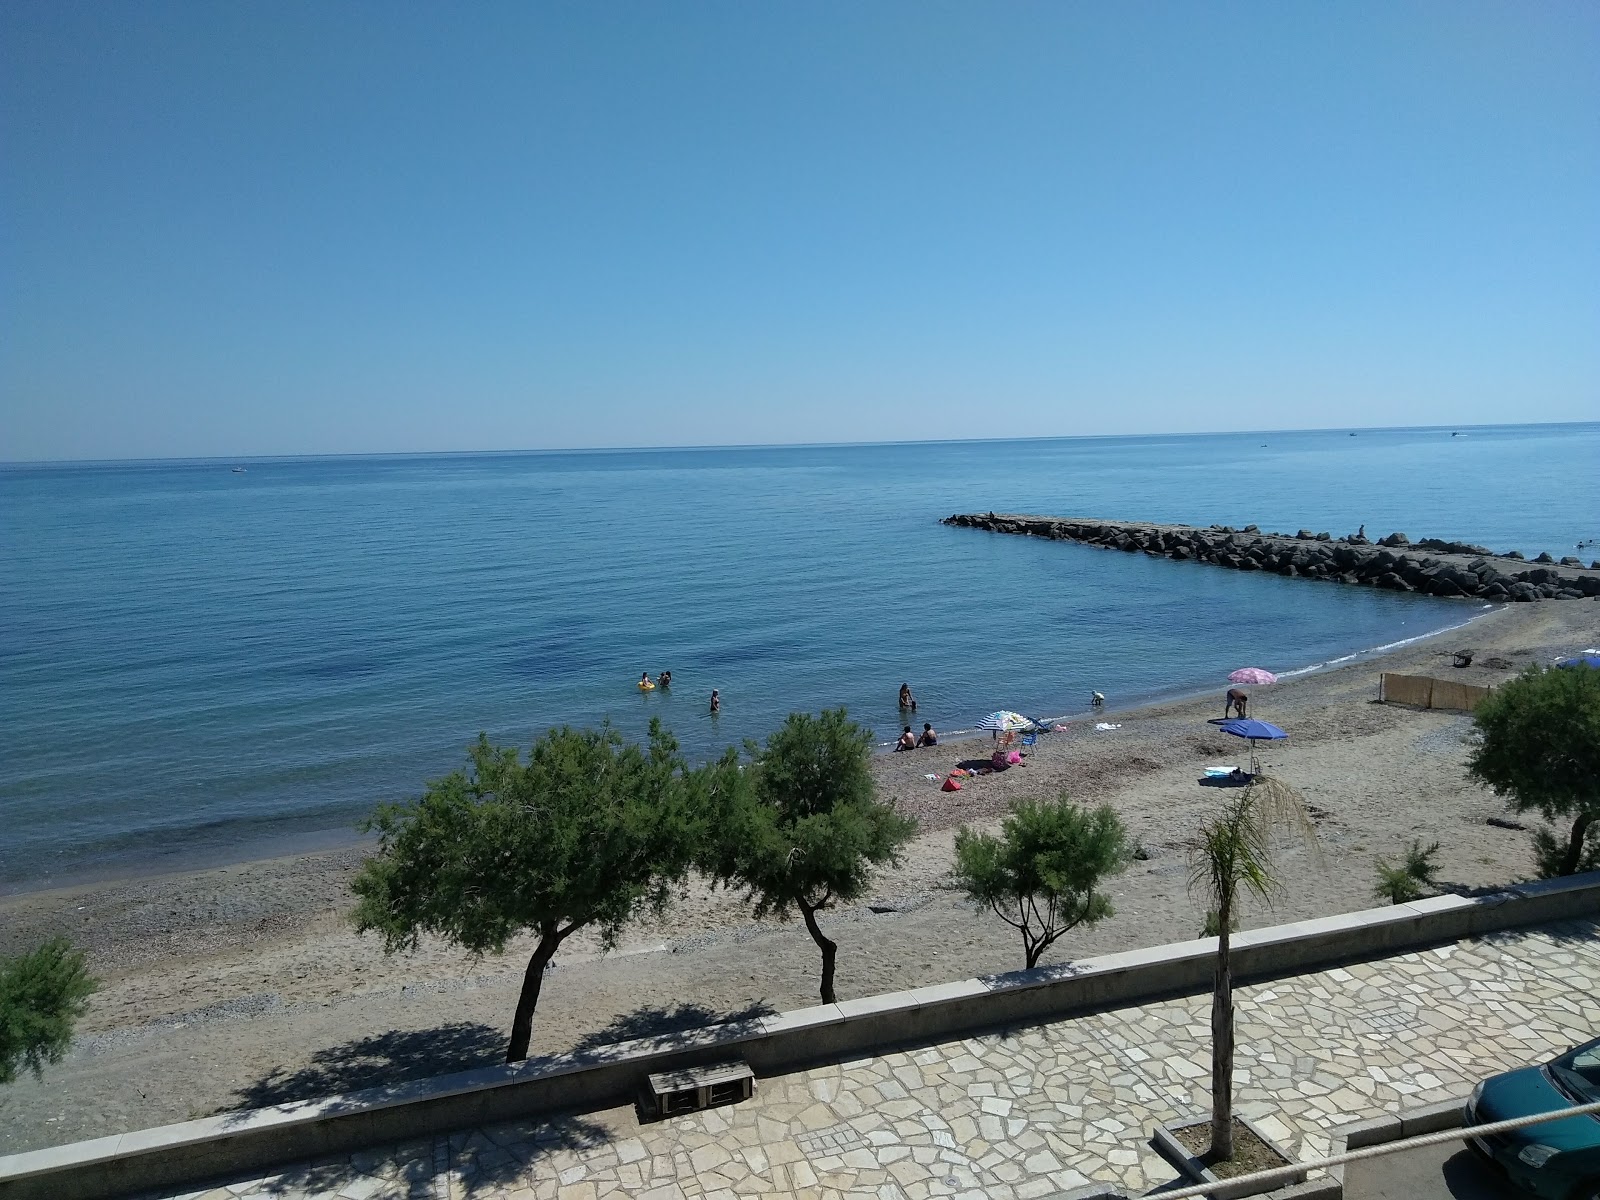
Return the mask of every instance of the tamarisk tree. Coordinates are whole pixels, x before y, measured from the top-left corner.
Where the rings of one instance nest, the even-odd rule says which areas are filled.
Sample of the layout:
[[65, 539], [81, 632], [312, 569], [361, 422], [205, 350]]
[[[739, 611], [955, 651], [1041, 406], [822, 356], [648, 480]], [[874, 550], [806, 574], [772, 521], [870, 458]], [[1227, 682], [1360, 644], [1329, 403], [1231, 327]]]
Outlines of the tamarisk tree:
[[1023, 801], [1014, 805], [998, 836], [973, 832], [964, 826], [956, 833], [954, 879], [973, 902], [987, 908], [1021, 934], [1027, 968], [1033, 968], [1045, 950], [1066, 933], [1080, 925], [1091, 926], [1113, 913], [1109, 897], [1097, 890], [1103, 879], [1124, 869], [1131, 852], [1124, 827], [1109, 804], [1090, 810], [1076, 806], [1063, 794], [1054, 802]]
[[837, 944], [822, 933], [816, 914], [837, 904], [854, 902], [866, 892], [876, 866], [897, 861], [898, 848], [912, 835], [916, 822], [877, 799], [869, 764], [872, 735], [839, 708], [814, 716], [794, 712], [762, 747], [746, 746], [752, 761], [745, 765], [731, 752], [711, 769], [717, 781], [701, 790], [717, 794], [718, 830], [704, 859], [708, 872], [721, 882], [745, 888], [758, 918], [771, 914], [785, 919], [797, 911], [822, 954], [820, 993], [823, 1003], [837, 1002], [834, 984]]
[[0, 958], [0, 1085], [13, 1082], [21, 1068], [38, 1077], [46, 1063], [59, 1063], [70, 1044], [75, 1021], [86, 1011], [88, 997], [96, 990], [97, 982], [88, 974], [83, 953], [59, 936], [22, 955]]
[[1476, 708], [1473, 719], [1482, 739], [1468, 762], [1469, 772], [1508, 800], [1511, 808], [1520, 813], [1536, 811], [1551, 823], [1570, 822], [1564, 841], [1541, 829], [1534, 836], [1535, 856], [1541, 876], [1554, 877], [1600, 868], [1600, 668], [1583, 665], [1545, 669], [1535, 666], [1491, 693]]
[[526, 968], [509, 1038], [507, 1062], [527, 1058], [543, 974], [564, 940], [581, 929], [594, 928], [605, 946], [613, 946], [623, 925], [643, 908], [661, 909], [686, 873], [703, 832], [692, 811], [690, 782], [676, 743], [657, 721], [651, 722], [648, 749], [627, 743], [613, 729], [553, 730], [535, 742], [525, 764], [515, 748], [495, 747], [482, 735], [469, 752], [471, 765], [430, 784], [418, 802], [381, 806], [367, 824], [380, 834], [379, 851], [366, 861], [351, 885], [359, 900], [353, 916], [358, 930], [379, 933], [388, 953], [415, 948], [423, 934], [436, 935], [475, 954], [502, 953], [510, 940], [526, 932], [538, 937]]

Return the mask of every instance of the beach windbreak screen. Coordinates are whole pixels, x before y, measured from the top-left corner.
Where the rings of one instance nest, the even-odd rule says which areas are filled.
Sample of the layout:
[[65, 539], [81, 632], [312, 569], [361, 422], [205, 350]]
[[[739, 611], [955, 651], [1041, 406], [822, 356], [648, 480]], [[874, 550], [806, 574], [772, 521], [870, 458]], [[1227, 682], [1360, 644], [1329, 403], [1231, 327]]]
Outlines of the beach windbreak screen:
[[[156, 865], [248, 856], [289, 839], [349, 831], [376, 800], [403, 798], [459, 764], [477, 732], [524, 746], [549, 726], [611, 724], [634, 739], [659, 715], [695, 760], [774, 729], [788, 712], [843, 705], [885, 742], [900, 733], [899, 686], [911, 683], [921, 720], [954, 731], [999, 708], [1048, 718], [1083, 714], [1096, 690], [1114, 707], [1220, 686], [1241, 665], [1293, 672], [1469, 620], [1482, 605], [1255, 574], [940, 526], [952, 512], [1001, 511], [1351, 533], [1463, 539], [1501, 550], [1600, 557], [1577, 543], [1600, 536], [1600, 424], [816, 447], [118, 463], [0, 467], [0, 722], [6, 745], [0, 760], [0, 888]], [[672, 685], [641, 692], [638, 679], [667, 670]]]

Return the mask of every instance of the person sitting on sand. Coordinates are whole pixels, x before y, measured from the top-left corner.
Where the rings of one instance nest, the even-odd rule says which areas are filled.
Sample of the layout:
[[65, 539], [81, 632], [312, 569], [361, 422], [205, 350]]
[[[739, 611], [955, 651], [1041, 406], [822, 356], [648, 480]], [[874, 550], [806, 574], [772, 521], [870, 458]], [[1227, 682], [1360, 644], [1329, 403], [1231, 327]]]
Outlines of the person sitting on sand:
[[917, 745], [917, 740], [911, 728], [908, 724], [897, 742], [895, 749], [898, 751], [903, 751], [915, 749]]
[[916, 711], [917, 705], [908, 683], [903, 683], [899, 692], [898, 707], [903, 710]]
[[670, 670], [663, 670], [658, 677], [658, 686], [663, 689], [670, 688], [672, 678]]
[[927, 747], [936, 746], [938, 742], [937, 736], [930, 723], [925, 722], [923, 731], [917, 741], [917, 745]]
[[720, 712], [721, 704], [718, 689], [713, 689], [710, 699], [710, 713], [714, 715]]
[[1226, 692], [1225, 703], [1225, 717], [1229, 715], [1230, 708], [1236, 718], [1245, 718], [1248, 704], [1248, 695], [1243, 689], [1231, 688]]

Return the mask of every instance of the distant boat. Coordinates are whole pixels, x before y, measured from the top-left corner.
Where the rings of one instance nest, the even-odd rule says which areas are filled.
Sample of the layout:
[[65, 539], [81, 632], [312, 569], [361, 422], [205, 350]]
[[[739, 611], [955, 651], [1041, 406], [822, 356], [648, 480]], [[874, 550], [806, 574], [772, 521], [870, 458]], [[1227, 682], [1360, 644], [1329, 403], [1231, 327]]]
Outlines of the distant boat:
[[1348, 436], [1352, 437], [1356, 437], [1357, 433], [1353, 431], [1348, 434]]
[[241, 466], [237, 466], [232, 469], [232, 473], [246, 473], [246, 468]]

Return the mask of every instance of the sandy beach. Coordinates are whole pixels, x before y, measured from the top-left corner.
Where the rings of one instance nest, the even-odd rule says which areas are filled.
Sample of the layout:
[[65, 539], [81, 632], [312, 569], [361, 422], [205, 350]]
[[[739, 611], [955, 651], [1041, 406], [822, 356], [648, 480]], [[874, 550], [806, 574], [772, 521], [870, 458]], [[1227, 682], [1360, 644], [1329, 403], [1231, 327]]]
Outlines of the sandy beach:
[[[365, 851], [357, 847], [201, 871], [13, 896], [0, 901], [0, 951], [12, 952], [63, 932], [85, 948], [102, 983], [67, 1062], [0, 1094], [0, 1153], [85, 1138], [241, 1107], [498, 1061], [528, 946], [479, 962], [441, 944], [395, 958], [349, 929], [347, 882]], [[1211, 696], [1105, 715], [1117, 728], [1099, 732], [1091, 718], [1044, 738], [1022, 766], [946, 794], [929, 778], [987, 750], [985, 742], [956, 742], [876, 761], [881, 793], [923, 823], [901, 866], [880, 876], [869, 904], [828, 915], [824, 925], [839, 942], [839, 995], [857, 996], [1022, 966], [1021, 948], [1007, 926], [971, 911], [947, 885], [953, 834], [960, 823], [994, 823], [1014, 798], [1057, 794], [1115, 807], [1148, 855], [1110, 883], [1116, 915], [1094, 929], [1067, 935], [1046, 962], [1196, 936], [1202, 917], [1186, 893], [1185, 840], [1223, 793], [1199, 783], [1204, 764], [1248, 762], [1248, 747], [1204, 724], [1222, 710], [1223, 684]], [[1414, 838], [1441, 842], [1442, 879], [1469, 889], [1528, 877], [1528, 832], [1488, 824], [1505, 806], [1464, 774], [1470, 717], [1375, 704], [1379, 671], [1429, 673], [1468, 683], [1497, 683], [1530, 663], [1600, 643], [1600, 604], [1569, 601], [1499, 607], [1458, 630], [1373, 658], [1253, 690], [1252, 713], [1289, 729], [1290, 741], [1262, 748], [1267, 769], [1302, 791], [1319, 826], [1320, 855], [1294, 851], [1286, 872], [1294, 883], [1272, 908], [1252, 908], [1247, 927], [1372, 906], [1373, 856], [1399, 853]], [[534, 1026], [535, 1054], [765, 1007], [780, 1010], [816, 1003], [816, 949], [798, 924], [753, 923], [740, 897], [693, 886], [666, 919], [632, 926], [618, 952], [602, 957], [591, 939], [572, 938], [547, 980]], [[1453, 669], [1451, 651], [1471, 647], [1473, 666]]]

